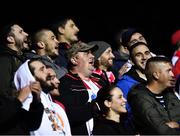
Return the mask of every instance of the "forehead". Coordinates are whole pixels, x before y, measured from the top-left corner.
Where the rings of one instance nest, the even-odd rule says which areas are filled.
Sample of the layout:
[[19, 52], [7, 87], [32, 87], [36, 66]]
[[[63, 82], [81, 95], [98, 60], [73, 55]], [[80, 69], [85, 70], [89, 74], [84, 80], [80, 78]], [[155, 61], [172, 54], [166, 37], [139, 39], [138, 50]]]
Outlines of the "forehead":
[[114, 95], [122, 95], [124, 93], [121, 91], [122, 90], [117, 87], [116, 86], [113, 90], [112, 88], [111, 94]]
[[76, 55], [78, 56], [81, 56], [87, 53], [87, 52], [90, 50], [86, 51], [80, 52], [82, 51], [78, 52], [77, 53]]
[[140, 34], [142, 33], [137, 32], [132, 35], [130, 40], [136, 39], [144, 35]]
[[109, 47], [105, 50], [105, 52], [110, 51], [112, 51], [112, 49], [113, 48]]
[[22, 29], [19, 25], [15, 24], [14, 25], [13, 24], [11, 28], [13, 30], [11, 31], [22, 30]]
[[147, 46], [146, 46], [142, 44], [139, 45], [132, 50], [132, 53], [140, 53], [138, 52], [142, 53], [141, 52], [143, 53], [150, 50], [149, 49]]
[[32, 66], [36, 69], [38, 69], [45, 66], [42, 62], [38, 61], [34, 61], [31, 63], [31, 67]]
[[166, 69], [168, 69], [172, 67], [172, 64], [168, 62], [161, 62], [160, 64], [159, 62], [159, 67]]
[[49, 30], [48, 30], [44, 32], [44, 35], [47, 37], [54, 37], [55, 36], [53, 32]]
[[48, 72], [52, 75], [56, 75], [56, 74], [52, 68], [47, 68]]
[[68, 20], [65, 26], [75, 25], [74, 21], [70, 19], [71, 20]]
[[45, 30], [41, 36], [41, 40], [45, 41], [49, 41], [50, 40], [54, 37], [55, 39], [55, 36], [53, 32], [49, 30]]

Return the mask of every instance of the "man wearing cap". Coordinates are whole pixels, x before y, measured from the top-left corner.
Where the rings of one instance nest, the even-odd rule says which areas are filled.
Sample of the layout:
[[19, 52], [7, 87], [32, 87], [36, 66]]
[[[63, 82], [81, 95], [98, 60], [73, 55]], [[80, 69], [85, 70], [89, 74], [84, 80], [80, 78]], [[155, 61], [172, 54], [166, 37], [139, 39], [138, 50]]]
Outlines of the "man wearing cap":
[[175, 51], [174, 54], [172, 58], [173, 70], [173, 72], [176, 78], [178, 78], [178, 77], [180, 73], [180, 58], [179, 60], [180, 56], [180, 30], [178, 30], [174, 32], [171, 37], [171, 41], [172, 45], [176, 46], [175, 47]]
[[97, 50], [93, 53], [95, 57], [95, 69], [93, 73], [96, 77], [97, 74], [97, 78], [99, 76], [104, 80], [107, 85], [111, 84], [115, 82], [115, 77], [113, 73], [109, 69], [113, 64], [114, 54], [113, 56], [111, 45], [103, 41], [93, 41], [88, 44], [92, 45], [93, 45], [93, 44], [98, 46], [98, 50]]
[[97, 82], [98, 78], [92, 77], [91, 73], [92, 74], [94, 70], [94, 57], [91, 53], [98, 47], [95, 45], [89, 45], [85, 43], [81, 42], [77, 42], [79, 43], [76, 43], [69, 49], [67, 53], [69, 60], [68, 68], [69, 72], [59, 80], [61, 83], [59, 88], [61, 95], [57, 97], [57, 101], [58, 100], [64, 104], [67, 114], [68, 117], [70, 122], [72, 134], [75, 135], [90, 135], [93, 133], [91, 133], [93, 128], [92, 111], [92, 106], [91, 101], [96, 98], [97, 93], [99, 89], [101, 87]]

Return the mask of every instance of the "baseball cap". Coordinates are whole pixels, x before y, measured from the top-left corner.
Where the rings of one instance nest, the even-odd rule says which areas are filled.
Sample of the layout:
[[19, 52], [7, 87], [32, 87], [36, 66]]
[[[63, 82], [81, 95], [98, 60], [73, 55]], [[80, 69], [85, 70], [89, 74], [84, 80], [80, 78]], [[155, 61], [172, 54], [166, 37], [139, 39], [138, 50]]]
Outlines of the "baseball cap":
[[69, 59], [76, 55], [78, 52], [83, 52], [90, 51], [88, 50], [94, 51], [98, 49], [98, 46], [94, 44], [92, 45], [90, 45], [81, 41], [78, 42], [71, 45], [73, 46], [67, 51], [67, 56]]

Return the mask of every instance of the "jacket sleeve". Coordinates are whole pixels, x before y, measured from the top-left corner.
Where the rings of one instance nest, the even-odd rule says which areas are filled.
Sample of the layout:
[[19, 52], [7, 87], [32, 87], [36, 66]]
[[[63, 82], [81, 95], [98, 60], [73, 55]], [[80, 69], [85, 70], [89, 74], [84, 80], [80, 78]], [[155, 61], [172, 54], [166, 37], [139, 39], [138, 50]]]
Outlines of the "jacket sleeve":
[[0, 91], [4, 91], [4, 92], [8, 90], [12, 90], [11, 88], [12, 86], [14, 74], [13, 69], [12, 62], [11, 64], [12, 60], [9, 58], [11, 57], [5, 56], [0, 56], [0, 86], [1, 84], [0, 89]]
[[28, 127], [30, 132], [31, 131], [36, 130], [40, 127], [41, 123], [44, 109], [43, 104], [39, 101], [35, 100], [34, 99], [30, 105], [30, 107], [29, 111], [25, 111], [27, 110], [21, 109], [24, 111], [22, 111], [24, 114], [24, 120], [23, 118], [25, 125], [26, 123], [27, 129]]
[[[1, 128], [7, 124], [12, 120], [14, 119], [12, 118], [16, 118], [16, 116], [20, 110], [22, 105], [20, 101], [15, 99], [16, 100], [12, 100], [8, 98], [0, 96], [0, 126], [2, 126]], [[10, 122], [13, 123], [15, 122]]]
[[152, 100], [152, 96], [150, 99], [150, 96], [141, 95], [142, 92], [139, 93], [135, 95], [132, 95], [132, 90], [128, 95], [128, 101], [131, 107], [136, 121], [137, 121], [136, 119], [140, 119], [138, 120], [140, 124], [143, 123], [147, 126], [149, 127], [147, 128], [153, 131], [151, 132], [155, 132], [157, 134], [180, 134], [180, 132], [179, 130], [168, 127], [165, 123], [169, 121], [168, 117], [164, 117], [164, 116], [168, 116], [167, 114], [163, 114], [163, 112], [167, 112], [164, 108], [160, 107], [157, 107]]

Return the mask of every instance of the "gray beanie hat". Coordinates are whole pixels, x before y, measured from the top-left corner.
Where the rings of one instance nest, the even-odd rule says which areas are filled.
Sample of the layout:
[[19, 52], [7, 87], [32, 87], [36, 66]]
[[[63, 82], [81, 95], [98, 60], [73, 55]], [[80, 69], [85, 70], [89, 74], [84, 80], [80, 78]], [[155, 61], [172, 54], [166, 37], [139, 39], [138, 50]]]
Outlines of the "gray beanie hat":
[[95, 55], [95, 60], [97, 60], [104, 52], [104, 50], [105, 52], [107, 48], [111, 47], [111, 45], [103, 41], [94, 41], [87, 43], [90, 45], [97, 45], [98, 47], [98, 49], [97, 50], [93, 52], [94, 57]]

